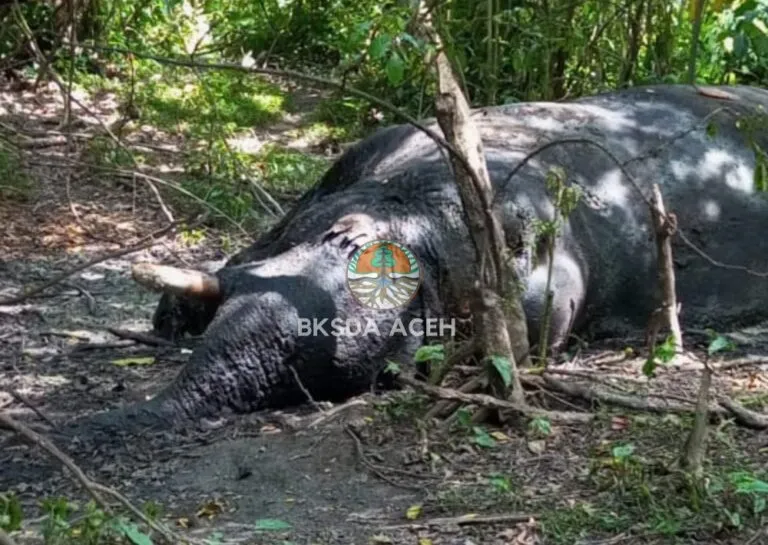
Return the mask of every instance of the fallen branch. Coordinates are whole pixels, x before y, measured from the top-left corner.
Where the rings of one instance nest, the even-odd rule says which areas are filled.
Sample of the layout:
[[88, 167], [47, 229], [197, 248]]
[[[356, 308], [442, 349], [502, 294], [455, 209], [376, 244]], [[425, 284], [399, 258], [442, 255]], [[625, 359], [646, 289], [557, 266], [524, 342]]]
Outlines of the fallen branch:
[[9, 534], [8, 534], [0, 528], [0, 545], [16, 545], [15, 541], [11, 538]]
[[145, 345], [152, 346], [174, 347], [176, 344], [168, 340], [151, 335], [143, 333], [120, 329], [112, 327], [107, 327], [106, 330], [112, 334], [122, 339], [132, 340]]
[[379, 529], [384, 530], [409, 529], [416, 529], [425, 527], [444, 526], [463, 526], [484, 524], [511, 523], [526, 523], [540, 516], [537, 514], [509, 514], [489, 515], [467, 514], [455, 517], [448, 517], [434, 518], [408, 524], [386, 526]]
[[[696, 412], [693, 404], [674, 403], [663, 397], [659, 397], [660, 402], [654, 403], [641, 397], [629, 395], [625, 395], [598, 389], [590, 385], [561, 381], [544, 373], [543, 378], [547, 386], [573, 397], [580, 398], [590, 402], [595, 402], [609, 404], [639, 411], [663, 414], [667, 413], [690, 414]], [[712, 406], [709, 411], [720, 414], [725, 414], [724, 410], [716, 406]]]
[[478, 405], [487, 408], [508, 410], [531, 417], [545, 417], [554, 422], [573, 424], [577, 423], [581, 424], [590, 422], [594, 419], [594, 415], [587, 413], [551, 411], [544, 410], [499, 399], [487, 394], [473, 394], [463, 393], [457, 390], [430, 385], [403, 374], [399, 374], [397, 378], [400, 382], [438, 398]]
[[735, 417], [737, 421], [748, 427], [756, 429], [764, 429], [768, 428], [768, 415], [758, 413], [745, 408], [742, 404], [722, 395], [718, 400], [719, 405], [727, 410]]
[[27, 407], [31, 410], [42, 420], [46, 423], [52, 428], [56, 427], [54, 423], [43, 413], [23, 395], [13, 389], [9, 389], [8, 391], [13, 398]]

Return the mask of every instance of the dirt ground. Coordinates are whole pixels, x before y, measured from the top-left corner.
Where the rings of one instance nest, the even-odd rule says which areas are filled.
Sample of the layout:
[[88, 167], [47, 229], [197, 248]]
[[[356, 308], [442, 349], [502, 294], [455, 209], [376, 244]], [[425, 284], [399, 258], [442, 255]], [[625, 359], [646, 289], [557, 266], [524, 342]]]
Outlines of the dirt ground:
[[[68, 452], [90, 477], [119, 490], [139, 507], [150, 500], [162, 506], [162, 518], [177, 531], [203, 540], [219, 532], [221, 540], [234, 543], [378, 544], [693, 543], [768, 543], [747, 524], [741, 531], [715, 528], [686, 527], [668, 532], [633, 526], [583, 524], [581, 533], [572, 530], [581, 523], [566, 516], [581, 505], [594, 505], [614, 521], [631, 505], [609, 504], [616, 487], [599, 479], [610, 445], [631, 443], [657, 476], [674, 463], [691, 420], [686, 416], [594, 408], [597, 418], [587, 425], [555, 425], [542, 435], [513, 425], [486, 428], [493, 438], [492, 447], [477, 440], [479, 428], [456, 423], [423, 425], [418, 418], [432, 402], [410, 391], [363, 395], [357, 403], [310, 428], [303, 424], [320, 416], [311, 407], [226, 418], [184, 432], [99, 442], [86, 436], [59, 447]], [[169, 382], [188, 358], [191, 346], [150, 346], [118, 338], [105, 328], [147, 332], [158, 296], [137, 287], [130, 278], [130, 264], [144, 260], [191, 265], [225, 258], [247, 240], [236, 239], [235, 248], [223, 249], [217, 231], [209, 228], [205, 241], [193, 244], [174, 234], [152, 247], [88, 267], [47, 290], [17, 304], [0, 306], [0, 409], [44, 432], [51, 427], [30, 409], [31, 405], [54, 424], [145, 398]], [[60, 169], [61, 147], [52, 146], [25, 165], [39, 188], [33, 199], [3, 198], [0, 202], [0, 298], [9, 298], [107, 252], [136, 242], [166, 226], [168, 219], [146, 186], [128, 187], [78, 169]], [[641, 346], [636, 338], [587, 348], [561, 368], [573, 378], [596, 376], [617, 392], [636, 392], [648, 400], [663, 395], [690, 406], [696, 395], [700, 371], [690, 366], [662, 369], [651, 384], [641, 374], [642, 359], [621, 352], [627, 346]], [[41, 523], [41, 497], [86, 498], [70, 477], [38, 447], [31, 448], [7, 434], [0, 437], [0, 491], [14, 491], [22, 501], [29, 531]], [[738, 363], [717, 373], [717, 391], [750, 397], [759, 409], [768, 392], [768, 329], [753, 328], [736, 334]], [[726, 418], [719, 418], [709, 449], [711, 468], [731, 463], [758, 472], [768, 470], [768, 433], [738, 426]], [[37, 94], [4, 91], [0, 96], [1, 122], [30, 131], [54, 130], [61, 111], [54, 90]], [[531, 402], [587, 410], [586, 404], [532, 390]], [[701, 349], [704, 338], [694, 332], [687, 338]], [[113, 105], [93, 105], [107, 115]], [[97, 130], [95, 124], [84, 122], [83, 130]], [[18, 541], [37, 541], [31, 534]]]

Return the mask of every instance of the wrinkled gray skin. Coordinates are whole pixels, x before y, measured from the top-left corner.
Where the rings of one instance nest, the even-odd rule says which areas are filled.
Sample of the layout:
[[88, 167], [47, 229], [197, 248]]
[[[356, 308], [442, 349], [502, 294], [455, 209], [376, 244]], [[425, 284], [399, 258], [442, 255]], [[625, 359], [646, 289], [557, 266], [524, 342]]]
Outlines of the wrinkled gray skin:
[[[454, 181], [443, 154], [426, 135], [408, 126], [395, 126], [381, 130], [349, 150], [283, 221], [217, 273], [225, 294], [219, 307], [164, 297], [155, 316], [155, 324], [165, 336], [205, 332], [205, 340], [176, 380], [151, 401], [107, 415], [100, 420], [139, 425], [168, 425], [230, 409], [239, 413], [306, 402], [291, 367], [315, 399], [340, 399], [364, 391], [389, 359], [407, 362], [425, 339], [417, 337], [298, 337], [297, 317], [375, 319], [386, 332], [394, 318], [449, 316], [460, 305], [475, 275], [473, 252]], [[559, 164], [586, 195], [572, 215], [557, 246], [554, 271], [553, 342], [560, 346], [570, 331], [603, 336], [641, 330], [658, 302], [655, 248], [646, 205], [615, 164], [600, 149], [584, 144], [560, 144], [536, 156], [506, 184], [507, 176], [532, 149], [556, 139], [581, 138], [598, 142], [623, 162], [638, 156], [626, 165], [650, 196], [651, 183], [660, 183], [665, 200], [687, 237], [716, 261], [768, 271], [768, 203], [753, 191], [754, 155], [734, 125], [734, 112], [768, 104], [767, 91], [742, 87], [719, 88], [739, 97], [735, 100], [714, 100], [685, 85], [641, 88], [568, 102], [520, 104], [476, 111], [474, 119], [483, 136], [490, 173], [497, 191], [496, 204], [526, 286], [524, 301], [532, 342], [537, 341], [547, 269], [543, 248], [527, 252], [523, 243], [531, 238], [532, 218], [551, 219], [554, 210], [543, 186], [548, 168]], [[768, 316], [768, 280], [711, 265], [678, 239], [674, 239], [678, 291], [684, 327], [718, 326], [750, 323]], [[399, 311], [376, 311], [359, 306], [347, 289], [345, 273], [350, 255], [366, 241], [387, 237], [409, 246], [424, 268], [423, 286], [409, 306]], [[717, 137], [706, 137], [704, 118], [720, 106], [730, 110], [716, 115]], [[768, 131], [761, 131], [757, 139], [768, 150]], [[340, 223], [350, 213], [359, 216]]]

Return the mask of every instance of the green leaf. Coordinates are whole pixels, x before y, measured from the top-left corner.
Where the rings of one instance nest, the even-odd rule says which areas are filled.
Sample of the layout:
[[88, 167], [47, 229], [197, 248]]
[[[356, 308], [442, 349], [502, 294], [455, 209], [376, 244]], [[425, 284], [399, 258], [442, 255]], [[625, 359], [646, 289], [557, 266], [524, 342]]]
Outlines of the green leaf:
[[400, 364], [397, 363], [390, 360], [387, 360], [387, 365], [385, 368], [384, 372], [392, 374], [399, 374], [401, 370]]
[[510, 386], [512, 379], [511, 364], [508, 358], [501, 356], [497, 355], [493, 355], [489, 357], [491, 363], [501, 377], [506, 387]]
[[387, 63], [386, 68], [387, 77], [390, 84], [394, 86], [400, 84], [403, 80], [405, 68], [403, 58], [396, 52], [392, 52]]
[[8, 532], [19, 530], [23, 519], [23, 514], [20, 502], [19, 501], [15, 494], [5, 495], [0, 493], [0, 528]]
[[732, 350], [735, 348], [735, 344], [727, 338], [721, 335], [718, 335], [711, 341], [708, 347], [708, 354], [711, 356], [719, 352]]
[[496, 442], [483, 428], [479, 427], [475, 427], [473, 430], [475, 436], [473, 441], [478, 445], [485, 448], [492, 448], [496, 446]]
[[630, 444], [617, 446], [612, 449], [612, 455], [615, 459], [622, 460], [627, 458], [632, 455], [634, 451], [634, 447], [632, 444]]
[[461, 408], [456, 413], [459, 424], [464, 427], [470, 427], [471, 423], [471, 412], [465, 408]]
[[662, 344], [657, 347], [655, 351], [655, 356], [659, 358], [662, 363], [667, 363], [671, 361], [674, 357], [676, 352], [676, 348], [673, 336], [669, 335]]
[[657, 363], [654, 356], [648, 357], [643, 366], [642, 369], [643, 374], [651, 379], [655, 375], [655, 371], [657, 367]]
[[113, 360], [112, 363], [114, 365], [124, 367], [122, 366], [143, 365], [151, 365], [155, 363], [155, 357], [133, 357], [131, 358], [126, 358]]
[[709, 138], [714, 138], [717, 136], [718, 128], [716, 124], [712, 121], [710, 121], [707, 125], [706, 129], [706, 133]]
[[547, 436], [551, 435], [552, 431], [551, 421], [545, 417], [534, 417], [529, 424], [529, 428], [534, 432], [542, 435]]
[[255, 526], [255, 531], [283, 531], [287, 530], [292, 529], [292, 526], [288, 523], [284, 521], [277, 519], [261, 519], [256, 521]]
[[369, 49], [369, 53], [372, 59], [377, 60], [381, 59], [388, 51], [390, 47], [391, 43], [391, 37], [386, 34], [382, 34], [375, 37], [371, 43]]
[[129, 541], [135, 545], [152, 545], [153, 543], [151, 537], [138, 529], [137, 525], [126, 520], [118, 520], [115, 525], [116, 530], [126, 537]]
[[432, 345], [425, 345], [418, 348], [413, 359], [418, 363], [432, 361], [443, 361], [445, 356], [444, 353], [444, 346], [441, 344], [436, 344]]

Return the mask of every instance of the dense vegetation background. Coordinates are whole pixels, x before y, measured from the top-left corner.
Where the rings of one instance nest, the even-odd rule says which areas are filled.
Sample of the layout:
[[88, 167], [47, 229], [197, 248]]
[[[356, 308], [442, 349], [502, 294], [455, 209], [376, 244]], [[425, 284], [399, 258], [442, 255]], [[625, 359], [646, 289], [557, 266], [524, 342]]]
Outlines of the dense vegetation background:
[[[272, 146], [244, 155], [226, 144], [228, 138], [278, 120], [285, 113], [301, 107], [284, 88], [250, 74], [179, 67], [144, 58], [143, 54], [208, 63], [222, 62], [300, 70], [336, 80], [387, 99], [416, 117], [431, 116], [435, 79], [424, 63], [425, 44], [412, 33], [413, 2], [360, 0], [183, 0], [57, 0], [4, 2], [0, 6], [0, 66], [7, 73], [46, 77], [29, 35], [59, 75], [71, 75], [77, 89], [117, 91], [126, 120], [134, 126], [149, 123], [196, 142], [184, 165], [184, 188], [239, 223], [274, 207], [266, 195], [257, 196], [243, 178], [261, 180], [278, 201], [302, 191], [327, 164], [320, 158]], [[627, 86], [654, 83], [700, 82], [763, 85], [768, 81], [768, 0], [457, 0], [447, 4], [439, 23], [460, 72], [465, 90], [474, 106], [533, 100], [559, 100]], [[393, 119], [365, 101], [334, 91], [311, 105], [312, 113], [302, 132], [330, 144], [352, 139]], [[126, 161], [119, 149], [99, 149], [112, 162]], [[694, 74], [689, 73], [695, 57]]]

